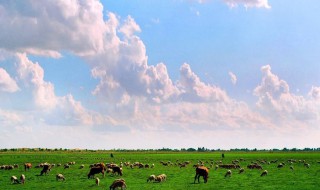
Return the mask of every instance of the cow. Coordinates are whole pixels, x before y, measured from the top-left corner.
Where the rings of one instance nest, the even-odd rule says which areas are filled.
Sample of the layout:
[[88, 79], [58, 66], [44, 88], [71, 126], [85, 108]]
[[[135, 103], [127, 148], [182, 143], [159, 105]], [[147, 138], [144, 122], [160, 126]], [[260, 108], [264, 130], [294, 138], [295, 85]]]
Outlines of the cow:
[[118, 179], [114, 180], [112, 184], [110, 186], [110, 190], [115, 190], [117, 188], [121, 187], [121, 189], [123, 189], [127, 187], [124, 179]]
[[15, 176], [11, 176], [11, 180], [12, 184], [16, 184], [20, 183], [17, 177]]
[[64, 181], [65, 180], [65, 176], [64, 178], [63, 174], [58, 174], [57, 173], [56, 178], [57, 181], [62, 180]]
[[118, 175], [122, 176], [122, 168], [119, 167], [119, 166], [116, 166], [112, 167], [112, 172], [113, 174], [117, 173]]
[[25, 175], [23, 173], [20, 177], [20, 180], [22, 184], [25, 184]]
[[46, 174], [47, 175], [51, 169], [51, 165], [49, 164], [44, 164], [43, 167], [42, 172], [41, 170], [40, 175]]
[[90, 178], [94, 178], [94, 175], [100, 173], [104, 174], [102, 175], [105, 176], [105, 168], [100, 166], [98, 167], [94, 167], [90, 168], [90, 170], [88, 174], [88, 180]]
[[32, 166], [32, 164], [30, 163], [25, 163], [24, 165], [25, 171], [30, 169]]
[[203, 166], [200, 166], [196, 168], [196, 174], [194, 180], [194, 184], [196, 181], [196, 179], [198, 179], [198, 183], [200, 183], [199, 179], [201, 175], [202, 177], [203, 175], [204, 183], [207, 183], [209, 173], [209, 169], [207, 167]]

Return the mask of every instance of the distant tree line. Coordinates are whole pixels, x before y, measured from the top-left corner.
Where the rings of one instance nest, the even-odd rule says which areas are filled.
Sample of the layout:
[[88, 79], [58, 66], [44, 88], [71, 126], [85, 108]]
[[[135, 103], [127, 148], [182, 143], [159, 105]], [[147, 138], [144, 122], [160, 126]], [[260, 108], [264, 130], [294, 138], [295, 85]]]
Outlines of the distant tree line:
[[73, 152], [229, 152], [227, 151], [234, 152], [301, 152], [306, 151], [304, 152], [320, 151], [320, 148], [305, 148], [301, 149], [297, 148], [291, 148], [276, 149], [278, 148], [270, 149], [259, 149], [255, 148], [251, 149], [245, 148], [238, 148], [226, 150], [224, 149], [210, 149], [203, 147], [200, 147], [196, 148], [188, 148], [174, 149], [170, 148], [152, 149], [117, 149], [107, 150], [101, 149], [97, 150], [83, 149], [76, 149], [56, 148], [52, 149], [48, 148], [8, 148], [0, 149], [0, 152], [68, 152], [66, 151]]

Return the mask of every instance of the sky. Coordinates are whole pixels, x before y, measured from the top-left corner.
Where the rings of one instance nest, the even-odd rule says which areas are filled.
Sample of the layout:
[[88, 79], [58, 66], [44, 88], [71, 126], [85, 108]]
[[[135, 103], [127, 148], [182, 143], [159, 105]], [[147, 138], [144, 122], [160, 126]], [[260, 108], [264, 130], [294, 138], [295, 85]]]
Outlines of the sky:
[[52, 1], [20, 0], [0, 1], [0, 148], [38, 148], [126, 149], [189, 148], [205, 147], [210, 149], [255, 148], [259, 149], [320, 147], [320, 49], [319, 0], [311, 0], [306, 3], [288, 0], [149, 0], [101, 0], [60, 0]]

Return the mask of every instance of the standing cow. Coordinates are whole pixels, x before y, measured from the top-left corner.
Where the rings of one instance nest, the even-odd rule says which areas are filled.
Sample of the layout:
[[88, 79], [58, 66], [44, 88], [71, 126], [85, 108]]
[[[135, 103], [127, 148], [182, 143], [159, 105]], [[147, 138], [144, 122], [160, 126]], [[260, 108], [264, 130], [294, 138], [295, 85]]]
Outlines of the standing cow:
[[88, 174], [88, 180], [90, 178], [94, 178], [94, 175], [100, 173], [102, 173], [104, 178], [105, 174], [105, 167], [99, 166], [98, 167], [94, 167], [90, 168], [90, 170]]
[[30, 163], [25, 163], [24, 165], [25, 171], [30, 169], [32, 166], [32, 164]]
[[198, 183], [200, 183], [199, 179], [201, 175], [203, 177], [204, 181], [204, 183], [207, 183], [209, 173], [209, 169], [208, 168], [203, 166], [200, 166], [196, 168], [196, 174], [194, 180], [194, 184], [196, 181], [196, 179], [198, 179]]

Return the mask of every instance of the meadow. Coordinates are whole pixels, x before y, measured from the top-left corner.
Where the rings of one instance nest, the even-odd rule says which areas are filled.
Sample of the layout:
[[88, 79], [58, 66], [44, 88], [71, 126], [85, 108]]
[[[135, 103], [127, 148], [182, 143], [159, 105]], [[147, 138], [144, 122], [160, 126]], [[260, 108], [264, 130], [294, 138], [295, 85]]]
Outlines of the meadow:
[[[261, 190], [268, 189], [272, 190], [291, 189], [303, 190], [320, 188], [320, 156], [319, 152], [298, 152], [300, 153], [289, 152], [225, 152], [225, 158], [222, 159], [221, 152], [190, 153], [186, 152], [113, 152], [114, 157], [111, 159], [110, 152], [104, 151], [91, 152], [89, 151], [73, 151], [31, 152], [26, 151], [22, 152], [4, 152], [0, 153], [0, 165], [9, 165], [17, 164], [20, 166], [11, 170], [0, 169], [0, 189], [94, 189], [108, 189], [114, 179], [121, 178], [108, 172], [103, 178], [102, 174], [96, 174], [95, 176], [100, 178], [100, 186], [96, 186], [94, 179], [88, 179], [89, 165], [95, 163], [114, 163], [119, 164], [122, 162], [140, 162], [144, 164], [155, 164], [154, 168], [133, 168], [123, 166], [123, 176], [120, 177], [126, 180], [127, 190], [198, 190], [243, 189], [252, 189]], [[200, 161], [204, 162], [204, 166], [210, 167], [208, 183], [204, 183], [201, 177], [199, 183], [194, 184], [195, 168], [192, 166]], [[239, 174], [239, 169], [231, 169], [232, 173], [232, 177], [225, 177], [226, 169], [219, 168], [215, 169], [216, 162], [221, 161], [226, 164], [230, 164], [234, 160], [240, 160], [240, 166], [246, 170], [241, 174]], [[51, 170], [48, 175], [39, 176], [41, 168], [34, 168], [40, 163], [46, 163], [55, 164], [62, 163], [60, 167], [55, 166]], [[147, 178], [152, 174], [158, 175], [163, 173], [167, 175], [167, 180], [161, 183], [153, 182], [147, 182]], [[9, 178], [13, 175], [18, 177], [24, 173], [26, 177], [26, 184], [12, 184]], [[262, 160], [268, 161], [262, 165], [262, 170], [254, 169], [247, 169], [247, 165], [253, 162], [258, 162]], [[57, 181], [55, 175], [62, 172], [66, 179], [65, 181]], [[31, 162], [33, 166], [29, 171], [25, 171], [23, 166], [25, 162]], [[190, 161], [190, 165], [180, 168], [176, 163]], [[63, 165], [69, 162], [76, 162], [68, 169], [64, 169]], [[264, 169], [268, 171], [268, 175], [261, 177], [260, 175]], [[164, 166], [159, 162], [167, 162], [171, 161], [172, 165]], [[286, 163], [282, 169], [277, 167], [280, 162]], [[309, 169], [299, 160], [304, 161], [310, 165]], [[278, 163], [267, 163], [273, 160], [278, 160]], [[289, 158], [295, 160], [295, 162], [288, 162]], [[86, 165], [83, 169], [79, 169], [82, 164]], [[290, 169], [292, 165], [294, 170]], [[214, 162], [213, 166], [210, 162]]]

